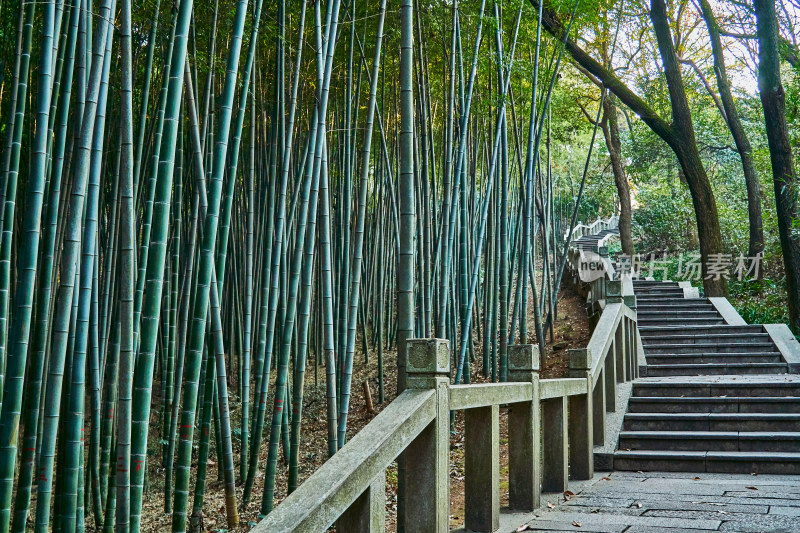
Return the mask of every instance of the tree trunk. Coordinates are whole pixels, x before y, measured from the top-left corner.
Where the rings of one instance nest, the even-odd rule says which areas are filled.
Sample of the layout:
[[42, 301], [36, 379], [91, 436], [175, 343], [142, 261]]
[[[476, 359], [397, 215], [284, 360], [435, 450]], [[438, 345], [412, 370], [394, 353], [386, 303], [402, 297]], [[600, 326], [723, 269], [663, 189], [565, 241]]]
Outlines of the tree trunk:
[[[753, 258], [764, 251], [763, 227], [760, 201], [761, 195], [761, 189], [756, 169], [753, 161], [751, 145], [744, 129], [731, 93], [729, 80], [728, 80], [718, 25], [708, 0], [700, 0], [702, 15], [706, 23], [709, 33], [714, 61], [714, 69], [726, 120], [742, 162], [742, 167], [747, 190], [749, 226], [749, 240], [748, 255]], [[759, 269], [759, 278], [763, 270]]]
[[631, 256], [635, 253], [631, 227], [632, 219], [630, 189], [622, 160], [617, 111], [612, 94], [603, 101], [604, 115], [601, 126], [609, 153], [615, 182], [620, 202], [619, 229], [623, 254]]
[[691, 114], [682, 79], [680, 64], [676, 55], [664, 0], [652, 0], [650, 15], [654, 28], [669, 90], [672, 112], [671, 137], [667, 141], [674, 150], [683, 169], [692, 198], [698, 229], [698, 234], [703, 266], [704, 287], [706, 296], [727, 296], [727, 281], [724, 277], [707, 276], [707, 267], [714, 255], [722, 252], [722, 242], [717, 210], [713, 192], [697, 147]]
[[774, 2], [770, 0], [754, 0], [757, 22], [757, 32], [759, 40], [759, 82], [760, 96], [764, 113], [773, 177], [779, 233], [785, 268], [790, 325], [795, 334], [800, 333], [800, 239], [793, 233], [794, 225], [800, 214], [797, 198], [797, 177], [794, 170], [785, 114], [785, 96], [780, 75], [780, 64], [778, 46], [778, 26]]
[[[670, 93], [673, 120], [671, 124], [664, 120], [641, 98], [632, 91], [610, 71], [587, 53], [573, 40], [564, 38], [566, 29], [551, 9], [542, 10], [542, 23], [546, 30], [559, 40], [563, 40], [567, 51], [577, 63], [597, 78], [624, 103], [640, 116], [643, 121], [673, 149], [686, 177], [692, 197], [696, 218], [705, 278], [709, 259], [722, 252], [722, 242], [716, 205], [708, 178], [697, 148], [691, 116], [682, 80], [679, 64], [675, 53], [667, 18], [664, 0], [652, 0], [651, 18], [655, 27]], [[703, 279], [706, 296], [727, 296], [727, 280], [714, 278]], [[539, 0], [531, 0], [537, 8]]]

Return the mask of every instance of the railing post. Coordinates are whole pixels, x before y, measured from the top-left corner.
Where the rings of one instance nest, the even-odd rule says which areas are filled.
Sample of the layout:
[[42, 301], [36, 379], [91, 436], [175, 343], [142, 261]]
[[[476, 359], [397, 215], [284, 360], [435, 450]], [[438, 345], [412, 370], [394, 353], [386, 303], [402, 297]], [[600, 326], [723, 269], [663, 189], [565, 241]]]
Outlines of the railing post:
[[[622, 283], [618, 280], [608, 280], [606, 283], [605, 299], [607, 304], [620, 303], [622, 302]], [[608, 253], [606, 248], [606, 258]]]
[[639, 377], [638, 348], [638, 338], [637, 321], [632, 319], [629, 322], [629, 329], [631, 352], [631, 357], [632, 375], [634, 379]]
[[606, 412], [616, 412], [616, 388], [617, 383], [616, 374], [615, 356], [616, 350], [616, 341], [612, 340], [611, 346], [605, 356], [604, 367], [604, 380], [605, 404]]
[[508, 419], [509, 451], [509, 505], [513, 510], [533, 510], [539, 507], [541, 490], [540, 469], [541, 448], [539, 386], [539, 353], [538, 346], [530, 344], [508, 345], [509, 381], [530, 382], [532, 389], [532, 402], [510, 404]]
[[[609, 292], [607, 275], [599, 278], [602, 287], [601, 294], [598, 295], [598, 299], [604, 299], [608, 304], [608, 292]], [[609, 256], [608, 246], [599, 246], [598, 251], [600, 266], [605, 269], [605, 261]]]
[[593, 443], [593, 411], [592, 404], [593, 398], [591, 368], [592, 364], [592, 355], [588, 348], [569, 350], [569, 361], [570, 377], [586, 379], [587, 385], [587, 394], [570, 396], [568, 400], [569, 411], [568, 417], [569, 455], [570, 472], [573, 479], [581, 480], [590, 479], [594, 476]]
[[605, 421], [606, 407], [605, 384], [605, 369], [601, 369], [596, 383], [592, 392], [593, 438], [594, 445], [605, 445]]
[[629, 354], [629, 344], [625, 329], [625, 323], [626, 317], [623, 316], [618, 323], [615, 333], [615, 344], [617, 348], [616, 360], [617, 370], [617, 382], [625, 382], [630, 380], [629, 372], [629, 368], [627, 363]]
[[[622, 382], [628, 379], [626, 368], [627, 346], [626, 340], [623, 334], [622, 328], [618, 325], [614, 338], [614, 343], [615, 349], [613, 353], [615, 362], [616, 382]], [[623, 282], [619, 280], [607, 281], [607, 291], [606, 304], [623, 303]], [[620, 324], [623, 322], [621, 318]]]
[[[629, 366], [630, 370], [629, 375], [631, 380], [637, 378], [639, 369], [637, 356], [636, 331], [637, 322], [633, 319], [626, 319], [626, 331], [628, 338], [628, 349]], [[626, 306], [636, 315], [637, 309], [637, 298], [632, 292], [632, 284], [629, 291], [626, 291], [623, 295], [623, 300]]]
[[562, 396], [554, 398], [549, 398], [541, 401], [541, 412], [543, 429], [542, 492], [562, 492], [567, 489], [568, 481], [568, 468], [567, 397]]
[[337, 531], [360, 533], [376, 533], [385, 531], [385, 504], [386, 500], [385, 485], [385, 472], [381, 472], [370, 485], [340, 517], [336, 523]]
[[449, 381], [450, 365], [449, 342], [444, 339], [408, 339], [407, 344], [407, 389], [435, 389], [437, 398], [436, 417], [405, 450], [404, 457], [406, 468], [406, 492], [402, 520], [406, 533], [447, 533], [449, 529]]
[[500, 507], [499, 488], [499, 404], [465, 410], [465, 526], [468, 531], [490, 533], [499, 528], [499, 511]]

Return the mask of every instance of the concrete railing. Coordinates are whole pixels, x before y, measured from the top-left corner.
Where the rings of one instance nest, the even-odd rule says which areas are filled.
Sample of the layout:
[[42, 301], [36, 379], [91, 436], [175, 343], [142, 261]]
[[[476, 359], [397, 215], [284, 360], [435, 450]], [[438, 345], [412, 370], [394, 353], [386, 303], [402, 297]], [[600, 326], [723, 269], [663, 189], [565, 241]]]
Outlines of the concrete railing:
[[[594, 235], [608, 229], [618, 228], [619, 219], [616, 215], [604, 220], [600, 219], [589, 225], [580, 224], [572, 229], [573, 237], [570, 248], [567, 252], [567, 270], [573, 284], [587, 299], [587, 310], [592, 326], [598, 320], [607, 300], [607, 283], [612, 280], [620, 280], [620, 275], [616, 271], [610, 258], [607, 246], [608, 241], [617, 235], [610, 234], [598, 241], [595, 249], [589, 254], [585, 254], [575, 243], [580, 236]], [[623, 284], [627, 289], [626, 294], [633, 296], [632, 281], [629, 277], [623, 277]], [[601, 275], [592, 276], [591, 281], [583, 281], [581, 271], [588, 273], [597, 273]]]
[[604, 230], [618, 228], [619, 218], [620, 217], [613, 215], [605, 219], [598, 218], [596, 221], [590, 224], [585, 224], [581, 223], [570, 230], [572, 233], [572, 242], [583, 236], [596, 234]]
[[407, 532], [442, 533], [449, 531], [450, 411], [465, 411], [465, 528], [474, 532], [494, 532], [499, 526], [500, 498], [500, 407], [508, 408], [509, 505], [514, 510], [529, 511], [539, 507], [541, 492], [564, 492], [570, 479], [590, 479], [594, 472], [594, 447], [605, 442], [605, 414], [616, 410], [616, 384], [635, 378], [638, 373], [635, 302], [633, 295], [623, 295], [624, 287], [620, 281], [607, 282], [606, 304], [587, 347], [569, 351], [569, 378], [539, 380], [539, 347], [532, 345], [509, 345], [509, 383], [450, 385], [450, 345], [442, 339], [413, 339], [408, 341], [407, 382], [409, 387], [255, 527], [254, 532], [323, 532], [334, 523], [344, 533], [385, 531], [385, 470], [402, 454], [404, 466], [405, 498], [398, 506], [398, 520]]

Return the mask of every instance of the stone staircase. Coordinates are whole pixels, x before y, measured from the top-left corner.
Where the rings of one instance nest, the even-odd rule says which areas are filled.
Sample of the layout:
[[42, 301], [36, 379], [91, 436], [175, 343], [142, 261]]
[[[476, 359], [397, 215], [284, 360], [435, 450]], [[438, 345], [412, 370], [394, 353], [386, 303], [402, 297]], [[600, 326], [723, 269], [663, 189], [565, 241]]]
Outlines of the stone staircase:
[[575, 241], [575, 246], [582, 251], [596, 251], [599, 243], [605, 240], [610, 235], [617, 235], [619, 232], [617, 228], [613, 228], [611, 229], [603, 230], [596, 234], [586, 235], [579, 238]]
[[784, 374], [788, 372], [788, 366], [762, 325], [729, 325], [707, 298], [683, 298], [684, 289], [674, 282], [634, 281], [634, 291], [637, 297], [637, 312], [639, 329], [647, 362], [647, 376], [721, 375]]
[[710, 382], [675, 379], [655, 381], [648, 377], [634, 384], [614, 460], [615, 470], [800, 474], [800, 381], [732, 379], [728, 377]]
[[684, 289], [674, 282], [634, 281], [639, 329], [647, 365], [647, 377], [637, 380], [633, 385], [614, 458], [614, 470], [800, 474], [800, 377], [788, 373], [788, 365], [763, 325], [730, 325], [709, 298], [684, 298]]

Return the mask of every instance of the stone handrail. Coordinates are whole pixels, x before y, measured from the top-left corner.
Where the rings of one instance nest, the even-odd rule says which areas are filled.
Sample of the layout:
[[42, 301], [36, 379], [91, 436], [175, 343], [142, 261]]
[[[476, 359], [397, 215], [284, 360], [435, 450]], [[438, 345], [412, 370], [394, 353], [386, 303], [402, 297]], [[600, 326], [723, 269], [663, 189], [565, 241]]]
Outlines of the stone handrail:
[[253, 529], [262, 533], [324, 531], [334, 523], [341, 532], [376, 532], [385, 530], [385, 471], [396, 458], [404, 467], [397, 472], [405, 481], [405, 498], [398, 505], [398, 520], [407, 532], [442, 533], [449, 531], [450, 411], [464, 410], [465, 431], [465, 528], [472, 531], [495, 531], [499, 526], [500, 491], [499, 486], [500, 406], [508, 407], [509, 506], [514, 510], [529, 511], [539, 507], [541, 492], [564, 492], [570, 479], [590, 479], [594, 473], [594, 446], [604, 444], [606, 413], [616, 411], [616, 384], [634, 379], [638, 375], [635, 301], [630, 283], [608, 280], [606, 304], [586, 348], [569, 350], [569, 378], [539, 380], [539, 347], [532, 345], [509, 345], [508, 352], [509, 383], [450, 385], [449, 342], [439, 339], [413, 339], [408, 341], [407, 389], [391, 403]]
[[590, 251], [597, 255], [590, 254], [587, 256], [576, 244], [577, 239], [584, 236], [596, 234], [604, 230], [618, 228], [619, 217], [613, 215], [607, 219], [599, 219], [590, 225], [579, 224], [572, 230], [572, 237], [567, 254], [568, 273], [572, 276], [573, 285], [580, 284], [580, 269], [583, 268], [582, 262], [594, 263], [598, 268], [602, 267], [603, 276], [587, 283], [590, 285], [588, 304], [591, 310], [597, 304], [603, 305], [605, 296], [604, 284], [606, 280], [618, 278], [618, 276], [612, 263], [608, 256], [608, 250], [606, 246], [609, 240], [617, 236], [613, 234], [609, 234], [599, 241], [595, 250]]
[[618, 227], [619, 217], [614, 214], [606, 219], [599, 218], [594, 222], [590, 224], [586, 224], [580, 223], [570, 230], [572, 233], [572, 241], [576, 240], [582, 236], [595, 234], [607, 229], [612, 229]]
[[[366, 500], [379, 499], [382, 508], [385, 486], [385, 470], [406, 447], [417, 438], [436, 416], [436, 391], [431, 390], [406, 390], [392, 402], [345, 446], [325, 463], [294, 492], [290, 495], [271, 513], [255, 527], [253, 531], [265, 532], [292, 531], [324, 531], [339, 518], [340, 527], [349, 522], [348, 514], [359, 514], [363, 505], [370, 505], [369, 501], [358, 501], [365, 494]], [[373, 525], [377, 526], [383, 523], [374, 519]]]

